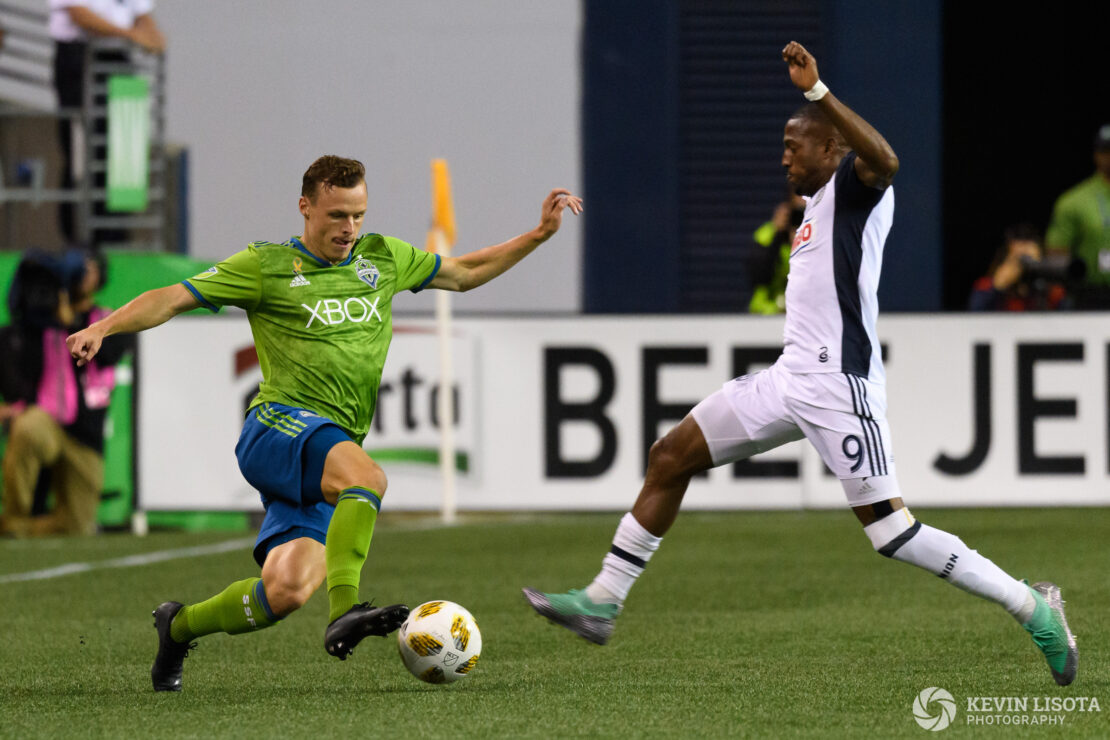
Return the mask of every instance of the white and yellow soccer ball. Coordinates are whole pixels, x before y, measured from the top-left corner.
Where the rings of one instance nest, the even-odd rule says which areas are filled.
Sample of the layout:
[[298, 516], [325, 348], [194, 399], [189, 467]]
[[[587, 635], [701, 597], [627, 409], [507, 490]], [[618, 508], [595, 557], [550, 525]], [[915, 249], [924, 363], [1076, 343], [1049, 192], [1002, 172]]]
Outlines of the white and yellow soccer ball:
[[482, 647], [482, 637], [474, 618], [468, 610], [454, 602], [440, 600], [427, 602], [413, 609], [398, 631], [398, 649], [405, 667], [420, 680], [434, 684], [451, 683], [469, 675], [479, 660]]

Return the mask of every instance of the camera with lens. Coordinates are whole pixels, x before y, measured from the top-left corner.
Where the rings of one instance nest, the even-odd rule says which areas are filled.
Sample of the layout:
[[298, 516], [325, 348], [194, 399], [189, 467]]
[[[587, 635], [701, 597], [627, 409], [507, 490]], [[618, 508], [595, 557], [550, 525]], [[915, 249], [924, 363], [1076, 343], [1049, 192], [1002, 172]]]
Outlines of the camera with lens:
[[1040, 260], [1027, 256], [1021, 257], [1020, 261], [1023, 269], [1021, 281], [1033, 285], [1040, 283], [1057, 283], [1067, 286], [1076, 286], [1082, 283], [1086, 276], [1086, 264], [1080, 259], [1067, 255], [1050, 255]]

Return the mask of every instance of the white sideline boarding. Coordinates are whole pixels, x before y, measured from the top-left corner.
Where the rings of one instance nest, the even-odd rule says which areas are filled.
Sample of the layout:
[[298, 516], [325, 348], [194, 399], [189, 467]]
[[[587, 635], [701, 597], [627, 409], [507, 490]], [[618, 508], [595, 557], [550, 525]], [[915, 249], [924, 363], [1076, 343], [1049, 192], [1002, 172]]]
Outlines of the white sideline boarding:
[[[645, 442], [664, 433], [685, 411], [733, 377], [766, 365], [781, 346], [782, 319], [744, 316], [499, 317], [453, 318], [458, 449], [468, 462], [457, 481], [459, 510], [627, 510], [643, 480]], [[886, 351], [888, 413], [900, 486], [909, 506], [1093, 506], [1110, 504], [1110, 356], [1110, 341], [1102, 314], [986, 315], [880, 315], [877, 332]], [[138, 491], [146, 510], [259, 510], [258, 495], [241, 479], [233, 453], [245, 404], [261, 375], [249, 362], [250, 332], [243, 314], [183, 319], [139, 335], [138, 420]], [[395, 334], [385, 370], [376, 421], [364, 445], [385, 468], [390, 485], [383, 505], [392, 510], [438, 510], [440, 503], [437, 396], [438, 348], [432, 319], [408, 319], [395, 315]], [[691, 483], [685, 509], [782, 509], [845, 506], [844, 493], [804, 440], [752, 458], [754, 472], [739, 477], [726, 465]], [[738, 371], [733, 361], [765, 358]]]

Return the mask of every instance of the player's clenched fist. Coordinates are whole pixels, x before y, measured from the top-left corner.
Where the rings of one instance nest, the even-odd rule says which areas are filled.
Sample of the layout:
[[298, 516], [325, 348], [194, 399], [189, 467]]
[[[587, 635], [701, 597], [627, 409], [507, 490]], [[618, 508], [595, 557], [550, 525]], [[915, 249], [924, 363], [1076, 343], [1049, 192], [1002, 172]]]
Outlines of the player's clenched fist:
[[66, 342], [67, 348], [73, 358], [77, 360], [77, 366], [83, 366], [93, 359], [99, 350], [103, 340], [103, 335], [91, 327], [87, 328], [67, 337]]
[[782, 58], [788, 64], [791, 81], [796, 87], [804, 91], [812, 89], [820, 79], [815, 58], [799, 42], [792, 41], [782, 50]]

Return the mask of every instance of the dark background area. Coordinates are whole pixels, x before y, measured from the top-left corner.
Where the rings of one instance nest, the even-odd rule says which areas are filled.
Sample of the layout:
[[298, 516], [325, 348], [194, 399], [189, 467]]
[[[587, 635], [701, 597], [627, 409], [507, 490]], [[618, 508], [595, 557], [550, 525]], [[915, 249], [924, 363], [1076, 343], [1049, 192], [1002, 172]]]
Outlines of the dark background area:
[[1110, 3], [1038, 5], [1036, 13], [1000, 12], [997, 3], [943, 2], [942, 88], [943, 92], [943, 283], [944, 309], [965, 309], [971, 283], [987, 269], [1005, 226], [1024, 221], [1045, 229], [1055, 200], [1062, 192], [1093, 173], [1092, 142], [1099, 125], [1110, 122]]
[[781, 139], [783, 122], [804, 101], [789, 82], [777, 51], [793, 37], [812, 50], [829, 87], [884, 134], [900, 157], [894, 225], [886, 249], [879, 298], [884, 311], [964, 310], [972, 281], [984, 273], [1007, 225], [1025, 221], [1044, 229], [1056, 196], [1092, 173], [1091, 142], [1099, 124], [1110, 122], [1110, 72], [1105, 35], [1110, 25], [1110, 4], [1055, 3], [1028, 14], [993, 3], [944, 2], [900, 3], [869, 0], [608, 0], [586, 3], [583, 43], [583, 171], [586, 197], [597, 194], [585, 232], [583, 308], [590, 313], [744, 313], [751, 289], [742, 258], [754, 232], [782, 198]]

